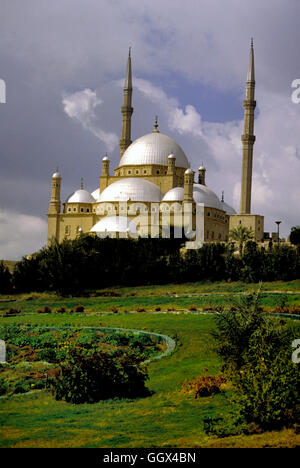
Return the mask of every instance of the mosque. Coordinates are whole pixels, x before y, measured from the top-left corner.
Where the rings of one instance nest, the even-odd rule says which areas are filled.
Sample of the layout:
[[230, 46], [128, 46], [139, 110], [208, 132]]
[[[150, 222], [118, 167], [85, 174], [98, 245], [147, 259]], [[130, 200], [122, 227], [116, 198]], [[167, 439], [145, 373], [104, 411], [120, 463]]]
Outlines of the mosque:
[[[122, 117], [122, 130], [120, 142], [120, 162], [111, 175], [109, 158], [105, 156], [102, 160], [102, 169], [99, 179], [99, 186], [91, 193], [84, 189], [83, 184], [61, 205], [60, 195], [62, 178], [58, 170], [52, 176], [51, 196], [48, 214], [48, 243], [54, 237], [59, 243], [64, 239], [73, 239], [82, 233], [101, 236], [128, 237], [182, 237], [185, 226], [185, 211], [190, 215], [189, 231], [184, 233], [196, 248], [206, 242], [227, 242], [230, 229], [242, 225], [252, 229], [255, 241], [262, 241], [264, 234], [264, 216], [251, 213], [251, 196], [254, 135], [255, 83], [253, 42], [251, 39], [250, 58], [246, 84], [246, 97], [244, 101], [244, 133], [242, 137], [243, 150], [242, 163], [240, 214], [224, 201], [224, 196], [220, 199], [206, 184], [206, 170], [202, 162], [198, 169], [196, 177], [182, 148], [170, 137], [160, 132], [157, 117], [152, 132], [131, 142], [132, 90], [131, 54], [129, 50], [121, 111]], [[196, 220], [200, 226], [195, 236]]]

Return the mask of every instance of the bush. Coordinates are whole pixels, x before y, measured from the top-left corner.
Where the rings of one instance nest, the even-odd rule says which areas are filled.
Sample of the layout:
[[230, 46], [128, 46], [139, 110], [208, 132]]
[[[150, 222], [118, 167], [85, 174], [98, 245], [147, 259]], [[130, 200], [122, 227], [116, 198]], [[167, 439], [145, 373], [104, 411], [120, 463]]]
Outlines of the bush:
[[292, 362], [291, 355], [291, 343], [297, 337], [295, 324], [268, 317], [262, 314], [258, 305], [259, 301], [259, 295], [251, 295], [243, 299], [244, 306], [240, 305], [238, 312], [222, 312], [216, 317], [217, 329], [213, 334], [217, 342], [217, 350], [223, 361], [223, 369], [227, 377], [235, 386], [234, 399], [241, 416], [248, 424], [252, 422], [264, 429], [278, 429], [293, 424], [299, 417], [298, 389], [300, 388], [300, 366]]
[[75, 305], [74, 312], [79, 313], [80, 313], [84, 312], [84, 308], [85, 309], [83, 305], [77, 305], [76, 307]]
[[56, 313], [60, 314], [65, 313], [67, 312], [65, 307], [63, 306], [59, 307], [57, 310], [56, 308]]
[[5, 379], [0, 378], [0, 396], [6, 394], [8, 389], [7, 383], [3, 380]]
[[69, 349], [67, 358], [61, 365], [61, 376], [52, 381], [53, 392], [57, 400], [65, 399], [67, 402], [76, 403], [92, 403], [104, 399], [118, 397], [120, 398], [127, 397], [131, 398], [139, 396], [146, 396], [148, 392], [145, 386], [145, 382], [148, 377], [146, 369], [138, 355], [128, 350], [120, 349], [113, 353], [97, 350], [87, 351], [82, 348], [74, 347]]
[[6, 316], [14, 316], [21, 313], [21, 310], [19, 309], [11, 308], [3, 314]]
[[188, 310], [191, 311], [197, 311], [198, 310], [197, 306], [192, 304], [192, 305], [189, 306]]
[[219, 393], [221, 390], [221, 386], [226, 382], [226, 378], [221, 375], [216, 376], [214, 375], [202, 375], [190, 382], [185, 382], [182, 386], [184, 390], [184, 393], [194, 393], [195, 398], [200, 397], [210, 396], [210, 395]]

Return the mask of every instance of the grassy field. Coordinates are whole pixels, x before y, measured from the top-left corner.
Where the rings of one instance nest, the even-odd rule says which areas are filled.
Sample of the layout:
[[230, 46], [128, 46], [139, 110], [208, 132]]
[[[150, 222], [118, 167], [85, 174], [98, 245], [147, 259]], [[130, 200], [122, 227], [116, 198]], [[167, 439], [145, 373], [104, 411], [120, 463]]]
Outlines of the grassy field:
[[[212, 447], [294, 447], [300, 444], [300, 436], [290, 429], [246, 436], [242, 435], [220, 439], [204, 434], [203, 425], [204, 418], [222, 416], [231, 409], [227, 397], [230, 390], [214, 396], [195, 399], [193, 395], [183, 394], [181, 385], [184, 381], [191, 380], [204, 373], [215, 374], [220, 373], [220, 363], [210, 333], [214, 327], [213, 314], [163, 313], [146, 313], [104, 313], [100, 315], [88, 314], [73, 315], [61, 314], [37, 314], [0, 319], [0, 323], [14, 323], [47, 325], [102, 326], [130, 328], [158, 332], [178, 339], [178, 346], [173, 354], [150, 364], [148, 387], [153, 392], [152, 396], [135, 400], [108, 400], [93, 404], [74, 405], [54, 400], [50, 392], [42, 391], [0, 399], [0, 447]], [[18, 306], [23, 309], [27, 304], [29, 312], [44, 303], [51, 306], [66, 304], [68, 309], [81, 302], [88, 310], [108, 311], [112, 305], [119, 304], [120, 309], [125, 306], [133, 310], [137, 303], [153, 307], [155, 299], [160, 303], [164, 299], [182, 307], [185, 300], [196, 304], [196, 298], [170, 297], [165, 293], [188, 294], [212, 294], [199, 298], [218, 299], [222, 303], [226, 294], [246, 291], [249, 286], [221, 283], [216, 285], [204, 284], [174, 285], [134, 289], [135, 296], [128, 296], [133, 290], [128, 288], [120, 288], [114, 291], [120, 293], [120, 297], [57, 298], [53, 295], [41, 295], [35, 299], [26, 300], [26, 296], [19, 297]], [[299, 282], [279, 283], [268, 285], [269, 291], [300, 291]], [[299, 301], [298, 294], [292, 294], [288, 301]], [[213, 295], [214, 292], [225, 292], [223, 296]], [[264, 301], [273, 296], [267, 295]]]
[[[230, 283], [192, 283], [149, 286], [143, 286], [134, 288], [124, 287], [109, 288], [90, 293], [88, 297], [72, 297], [68, 298], [58, 297], [53, 293], [36, 293], [5, 296], [0, 296], [0, 313], [12, 308], [21, 309], [21, 313], [33, 313], [45, 306], [50, 307], [54, 312], [58, 307], [63, 306], [68, 310], [73, 309], [76, 305], [83, 304], [86, 312], [111, 312], [113, 307], [121, 312], [129, 312], [134, 311], [138, 308], [143, 308], [147, 311], [153, 311], [159, 306], [162, 311], [173, 310], [187, 310], [191, 305], [195, 305], [198, 310], [204, 310], [209, 307], [215, 307], [222, 306], [229, 307], [233, 305], [239, 295], [251, 291], [255, 291], [261, 286], [257, 284], [245, 284], [240, 282]], [[286, 306], [300, 306], [300, 279], [286, 283], [282, 282], [264, 283], [261, 287], [261, 305], [270, 311], [277, 306], [280, 295], [286, 293]]]

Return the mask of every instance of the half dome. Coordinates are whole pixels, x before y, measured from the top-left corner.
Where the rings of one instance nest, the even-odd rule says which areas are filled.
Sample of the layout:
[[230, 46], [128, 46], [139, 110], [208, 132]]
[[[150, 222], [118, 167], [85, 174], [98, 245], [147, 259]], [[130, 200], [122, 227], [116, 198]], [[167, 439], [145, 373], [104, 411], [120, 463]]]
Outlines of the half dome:
[[126, 150], [121, 158], [119, 166], [154, 164], [155, 165], [168, 165], [168, 155], [173, 154], [176, 159], [175, 163], [176, 167], [189, 168], [189, 163], [185, 154], [180, 146], [172, 139], [166, 135], [159, 132], [152, 132], [141, 137], [134, 141]]
[[90, 230], [90, 232], [103, 233], [123, 233], [136, 234], [137, 230], [137, 226], [136, 222], [124, 216], [108, 216], [103, 218], [94, 225]]
[[160, 202], [163, 195], [158, 186], [149, 181], [139, 178], [125, 178], [113, 183], [103, 190], [99, 197], [97, 201], [100, 202], [127, 201], [152, 202]]

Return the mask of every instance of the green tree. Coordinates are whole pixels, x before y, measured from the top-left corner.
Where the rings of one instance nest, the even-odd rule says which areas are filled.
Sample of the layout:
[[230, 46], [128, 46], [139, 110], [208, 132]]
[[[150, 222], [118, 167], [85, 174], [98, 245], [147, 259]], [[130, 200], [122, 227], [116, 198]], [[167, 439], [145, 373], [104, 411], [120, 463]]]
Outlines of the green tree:
[[243, 247], [245, 243], [246, 242], [253, 239], [254, 235], [253, 231], [245, 226], [239, 225], [238, 227], [234, 228], [229, 231], [229, 238], [238, 243], [239, 245], [239, 251], [241, 257], [243, 252]]
[[0, 294], [10, 293], [9, 292], [11, 291], [12, 283], [11, 282], [12, 276], [7, 267], [5, 266], [3, 261], [1, 261], [0, 264]]
[[290, 236], [289, 237], [290, 241], [293, 245], [300, 246], [300, 226], [295, 226], [291, 228]]

